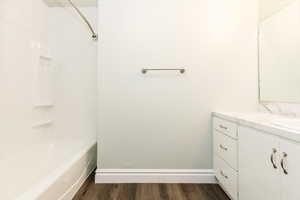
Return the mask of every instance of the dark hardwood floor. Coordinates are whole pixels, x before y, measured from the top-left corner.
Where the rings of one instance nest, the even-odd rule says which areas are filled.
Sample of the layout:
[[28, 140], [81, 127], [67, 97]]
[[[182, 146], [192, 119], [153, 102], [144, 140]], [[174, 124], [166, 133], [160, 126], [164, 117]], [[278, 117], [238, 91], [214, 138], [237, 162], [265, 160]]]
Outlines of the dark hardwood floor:
[[200, 184], [135, 184], [94, 184], [94, 177], [92, 174], [88, 179], [81, 188], [74, 198], [74, 200], [230, 200], [218, 185]]

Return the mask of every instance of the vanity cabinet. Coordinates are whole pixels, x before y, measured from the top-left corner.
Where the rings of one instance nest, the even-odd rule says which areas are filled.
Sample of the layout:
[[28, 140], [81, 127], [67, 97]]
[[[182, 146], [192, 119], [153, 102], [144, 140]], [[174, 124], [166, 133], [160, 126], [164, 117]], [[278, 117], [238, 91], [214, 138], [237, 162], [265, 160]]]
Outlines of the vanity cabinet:
[[[281, 159], [279, 164], [284, 166], [281, 166], [280, 165], [281, 177], [281, 200], [299, 200], [300, 198], [300, 143], [292, 142], [294, 141], [285, 140], [281, 139], [280, 142], [280, 157]], [[286, 170], [284, 172], [282, 169], [282, 167]]]
[[238, 200], [238, 188], [237, 151], [237, 124], [229, 121], [218, 118], [213, 118], [213, 126], [214, 148], [214, 168], [217, 180], [226, 193], [230, 196], [232, 200]]
[[241, 200], [300, 200], [300, 191], [299, 187], [300, 183], [300, 143], [298, 143], [259, 131], [241, 126], [239, 130], [239, 196]]
[[278, 139], [272, 135], [264, 134], [260, 132], [250, 128], [240, 127], [239, 130], [239, 197], [240, 200], [280, 200], [280, 173], [281, 173], [278, 160], [279, 160], [279, 149], [280, 145]]
[[[242, 119], [236, 121], [223, 119], [218, 117], [213, 117], [213, 124], [214, 152], [214, 168], [217, 180], [220, 185], [232, 200], [300, 200], [300, 136], [296, 133], [290, 132], [287, 134], [286, 130], [278, 129], [270, 126], [270, 129], [264, 124], [247, 123]], [[294, 139], [299, 136], [299, 139]], [[282, 135], [284, 132], [284, 138]]]

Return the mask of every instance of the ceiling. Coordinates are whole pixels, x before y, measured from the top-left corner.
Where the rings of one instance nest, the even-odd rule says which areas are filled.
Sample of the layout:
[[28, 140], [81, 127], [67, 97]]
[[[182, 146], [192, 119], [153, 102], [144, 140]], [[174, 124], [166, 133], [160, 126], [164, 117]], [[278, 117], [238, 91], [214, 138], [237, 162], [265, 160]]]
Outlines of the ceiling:
[[295, 1], [296, 0], [260, 0], [260, 21], [262, 21], [266, 19], [274, 14], [278, 12], [287, 6], [291, 3]]
[[[44, 1], [48, 6], [53, 7], [57, 7], [68, 6], [69, 4], [67, 0], [44, 0]], [[71, 0], [78, 6], [97, 6], [97, 0]]]

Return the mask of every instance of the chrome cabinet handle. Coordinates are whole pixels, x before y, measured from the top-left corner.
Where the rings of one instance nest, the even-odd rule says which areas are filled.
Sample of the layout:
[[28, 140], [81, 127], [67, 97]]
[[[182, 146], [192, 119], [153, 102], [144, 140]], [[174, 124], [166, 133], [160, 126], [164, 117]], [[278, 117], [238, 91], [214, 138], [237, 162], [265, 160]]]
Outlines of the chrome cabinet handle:
[[186, 69], [182, 68], [143, 68], [142, 71], [143, 74], [145, 74], [149, 71], [178, 71], [182, 74], [184, 74], [186, 71]]
[[288, 172], [286, 168], [284, 163], [287, 158], [288, 154], [287, 156], [287, 153], [283, 152], [283, 158], [281, 160], [281, 167], [284, 173], [284, 174], [288, 175]]
[[221, 125], [218, 126], [222, 129], [223, 129], [227, 130], [228, 128], [228, 127]]
[[226, 151], [228, 150], [229, 149], [225, 147], [221, 144], [218, 146], [225, 151]]
[[274, 157], [277, 152], [278, 151], [274, 148], [273, 147], [272, 153], [270, 157], [270, 159], [274, 169], [277, 169], [278, 168], [275, 163], [274, 161]]
[[226, 175], [225, 174], [222, 170], [220, 170], [220, 174], [225, 178], [228, 179], [228, 176]]

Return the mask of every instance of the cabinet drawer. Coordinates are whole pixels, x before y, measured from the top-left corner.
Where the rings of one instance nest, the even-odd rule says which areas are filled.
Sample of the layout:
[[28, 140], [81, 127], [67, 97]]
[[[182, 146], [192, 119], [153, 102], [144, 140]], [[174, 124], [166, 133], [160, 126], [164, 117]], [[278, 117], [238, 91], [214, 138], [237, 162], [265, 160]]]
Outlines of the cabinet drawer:
[[221, 132], [231, 137], [236, 138], [237, 138], [237, 124], [232, 122], [227, 121], [219, 118], [214, 117], [213, 122], [213, 126], [214, 130], [220, 131]]
[[218, 180], [220, 184], [228, 195], [233, 199], [231, 200], [236, 200], [238, 199], [237, 186], [237, 172], [234, 170], [223, 161], [222, 159], [215, 155], [214, 158], [214, 166], [216, 177]]
[[214, 152], [223, 159], [233, 168], [236, 170], [237, 170], [237, 141], [217, 131], [214, 131]]

